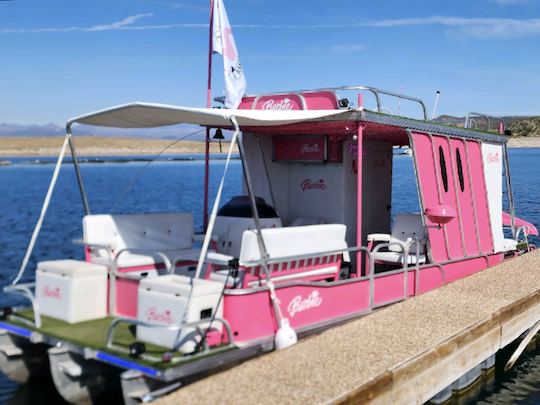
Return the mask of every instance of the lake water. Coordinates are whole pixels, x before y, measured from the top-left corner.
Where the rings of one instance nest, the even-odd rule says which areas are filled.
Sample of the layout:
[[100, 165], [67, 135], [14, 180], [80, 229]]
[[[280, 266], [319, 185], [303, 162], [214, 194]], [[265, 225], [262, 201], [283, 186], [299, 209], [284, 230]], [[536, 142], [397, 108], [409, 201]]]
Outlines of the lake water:
[[[117, 163], [82, 164], [82, 172], [93, 213], [117, 213], [187, 211], [193, 212], [196, 228], [202, 228], [203, 174], [204, 164], [201, 160], [171, 161], [164, 160], [148, 165], [145, 161]], [[40, 210], [54, 167], [50, 164], [32, 164], [33, 158], [15, 158], [12, 166], [0, 167], [0, 285], [6, 285], [16, 274]], [[71, 244], [72, 240], [82, 238], [81, 220], [83, 212], [73, 167], [66, 165], [61, 172], [42, 231], [29, 266], [32, 271], [38, 261], [67, 258], [83, 259], [82, 248]], [[500, 403], [540, 404], [540, 350], [536, 350], [524, 357], [511, 373], [498, 373], [494, 381], [472, 397], [467, 399], [467, 403], [495, 404]], [[538, 226], [540, 217], [540, 172], [538, 168], [540, 149], [512, 149], [510, 153], [513, 186], [517, 214]], [[50, 381], [42, 381], [36, 385], [19, 386], [0, 375], [0, 403], [61, 403]], [[394, 160], [394, 194], [392, 204], [394, 212], [418, 210], [411, 158], [397, 155]], [[237, 160], [232, 163], [223, 197], [223, 201], [241, 193], [241, 164]], [[215, 195], [224, 164], [223, 160], [212, 160], [210, 195]], [[13, 296], [0, 293], [0, 306], [12, 305], [19, 301]], [[31, 281], [35, 275], [29, 270], [22, 281]], [[133, 178], [139, 180], [131, 186]], [[508, 398], [501, 403], [500, 398]]]

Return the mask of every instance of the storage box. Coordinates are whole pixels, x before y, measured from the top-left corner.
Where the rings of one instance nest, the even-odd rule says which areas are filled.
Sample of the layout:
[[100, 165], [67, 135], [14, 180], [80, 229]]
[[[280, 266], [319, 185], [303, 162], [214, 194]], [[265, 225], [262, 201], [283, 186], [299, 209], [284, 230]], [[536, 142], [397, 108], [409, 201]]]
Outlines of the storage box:
[[[141, 280], [138, 292], [138, 320], [159, 325], [181, 325], [183, 321], [188, 323], [211, 318], [215, 313], [217, 318], [222, 318], [222, 305], [218, 306], [219, 298], [223, 289], [223, 283], [215, 281], [200, 279], [193, 279], [189, 277], [177, 275], [168, 275], [159, 277]], [[137, 339], [142, 341], [173, 349], [178, 331], [150, 327], [137, 326]], [[183, 328], [180, 333], [180, 350], [186, 353], [193, 351], [198, 338], [194, 328]], [[187, 305], [190, 298], [191, 282], [193, 282], [193, 290], [189, 307]], [[199, 326], [204, 330], [210, 323], [206, 323]], [[213, 326], [220, 329], [222, 325], [214, 322]], [[187, 306], [188, 314], [184, 316]]]
[[36, 275], [36, 288], [35, 292], [40, 314], [65, 321], [69, 323], [74, 323], [107, 317], [107, 267], [77, 260], [56, 260], [54, 261], [46, 261], [38, 263]]

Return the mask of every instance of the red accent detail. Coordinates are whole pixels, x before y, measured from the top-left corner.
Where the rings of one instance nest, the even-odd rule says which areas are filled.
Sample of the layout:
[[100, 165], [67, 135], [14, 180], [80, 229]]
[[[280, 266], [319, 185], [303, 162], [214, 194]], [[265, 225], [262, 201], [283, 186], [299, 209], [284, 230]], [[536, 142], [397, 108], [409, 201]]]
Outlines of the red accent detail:
[[326, 138], [322, 136], [316, 137], [290, 138], [274, 138], [274, 161], [317, 161], [321, 162], [325, 160], [326, 154]]
[[248, 97], [243, 97], [241, 102], [238, 107], [238, 109], [252, 109], [252, 106], [254, 101], [256, 97], [250, 96]]
[[327, 158], [329, 163], [342, 163], [343, 161], [343, 141], [341, 140], [329, 138], [327, 143], [328, 147], [328, 154]]
[[333, 110], [338, 109], [336, 95], [333, 91], [322, 91], [320, 92], [316, 92], [302, 93], [305, 100], [306, 109], [311, 110]]
[[[322, 91], [318, 92], [309, 92], [297, 94], [298, 93], [290, 93], [275, 95], [261, 95], [254, 107], [253, 103], [257, 97], [253, 96], [243, 97], [238, 109], [267, 109], [290, 110], [333, 110], [338, 109], [336, 94], [331, 91]], [[302, 103], [302, 97], [304, 99], [305, 109]]]

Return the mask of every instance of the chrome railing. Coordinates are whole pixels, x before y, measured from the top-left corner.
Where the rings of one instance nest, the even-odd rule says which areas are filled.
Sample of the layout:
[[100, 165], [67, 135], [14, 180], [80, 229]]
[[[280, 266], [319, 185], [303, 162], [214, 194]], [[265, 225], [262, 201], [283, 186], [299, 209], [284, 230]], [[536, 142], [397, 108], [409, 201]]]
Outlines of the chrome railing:
[[[230, 325], [226, 320], [221, 318], [205, 319], [194, 322], [179, 324], [171, 324], [173, 325], [151, 323], [134, 319], [124, 318], [119, 317], [113, 320], [107, 332], [106, 343], [107, 349], [124, 353], [128, 353], [130, 349], [113, 344], [115, 331], [119, 325], [124, 324], [146, 327], [155, 329], [156, 331], [161, 330], [177, 332], [172, 347], [173, 352], [177, 352], [182, 344], [181, 337], [181, 332], [187, 328], [193, 328], [196, 334], [200, 336], [200, 342], [196, 342], [197, 346], [201, 343], [202, 350], [195, 354], [205, 354], [211, 350], [205, 338], [206, 333], [213, 328], [211, 324], [216, 323], [223, 325], [227, 335], [228, 346], [234, 346], [234, 340], [232, 331]], [[144, 355], [143, 358], [154, 361], [162, 361], [155, 356]]]
[[[503, 118], [486, 114], [485, 113], [469, 112], [466, 117], [464, 127], [466, 129], [477, 129], [478, 127], [477, 120], [476, 122], [475, 118], [481, 118], [486, 120], [487, 124], [487, 131], [492, 131], [491, 124], [492, 121], [497, 121], [504, 126], [504, 122]], [[498, 130], [498, 128], [495, 129]]]
[[[306, 89], [287, 91], [275, 92], [253, 95], [245, 95], [245, 97], [255, 97], [254, 104], [260, 97], [289, 94], [294, 94], [300, 97], [303, 105], [305, 106], [305, 101], [302, 94], [326, 91], [331, 91], [335, 92], [342, 91], [366, 91], [372, 94], [375, 99], [377, 112], [382, 113], [391, 113], [388, 109], [384, 108], [382, 104], [381, 95], [393, 97], [402, 100], [410, 101], [420, 105], [422, 112], [423, 119], [427, 121], [429, 120], [425, 103], [419, 98], [414, 97], [395, 92], [368, 86], [356, 85], [350, 86], [343, 86], [323, 88], [313, 89]], [[217, 102], [224, 103], [224, 97], [217, 97], [213, 99]], [[336, 103], [340, 100], [336, 97]]]

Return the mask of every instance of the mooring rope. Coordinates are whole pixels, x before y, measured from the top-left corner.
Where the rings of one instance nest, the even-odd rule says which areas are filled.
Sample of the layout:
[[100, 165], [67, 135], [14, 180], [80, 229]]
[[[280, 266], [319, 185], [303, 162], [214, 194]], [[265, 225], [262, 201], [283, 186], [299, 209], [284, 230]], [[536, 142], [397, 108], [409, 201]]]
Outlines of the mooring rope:
[[118, 196], [113, 205], [111, 212], [114, 212], [125, 195], [132, 190], [133, 185], [138, 182], [145, 172], [149, 166], [167, 150], [179, 142], [206, 130], [203, 128], [188, 134], [175, 140], [171, 143], [167, 145], [163, 148], [144, 166], [140, 169], [132, 179], [126, 186]]

